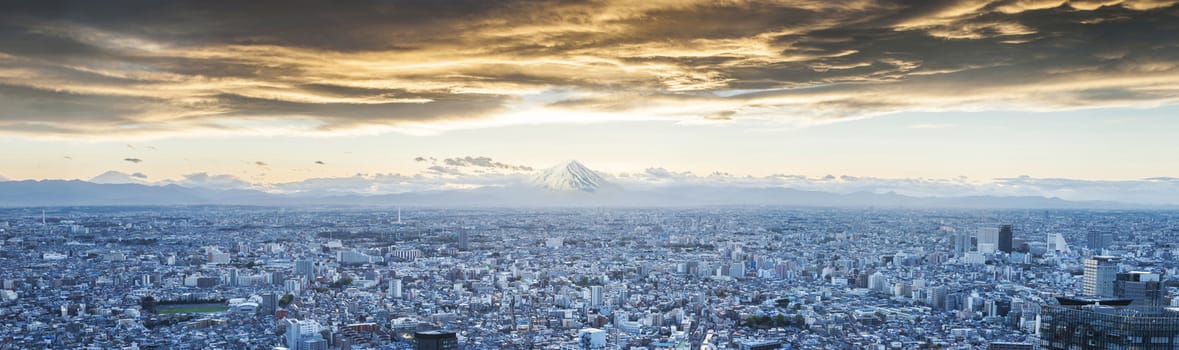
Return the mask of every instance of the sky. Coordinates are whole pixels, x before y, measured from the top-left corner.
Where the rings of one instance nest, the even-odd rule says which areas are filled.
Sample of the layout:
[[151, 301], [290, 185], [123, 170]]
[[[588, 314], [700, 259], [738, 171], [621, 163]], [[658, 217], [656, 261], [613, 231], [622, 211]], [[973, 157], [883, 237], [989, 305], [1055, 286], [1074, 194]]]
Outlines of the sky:
[[957, 184], [951, 193], [1060, 194], [1086, 199], [1120, 199], [1117, 189], [1174, 194], [1179, 168], [1179, 48], [1179, 1], [883, 1], [321, 1], [56, 1], [0, 2], [0, 179], [90, 179], [111, 170], [119, 173], [98, 180], [242, 186], [271, 189], [319, 181], [388, 178], [394, 191], [490, 183], [575, 159], [619, 181], [695, 181], [733, 183], [753, 178], [779, 185], [822, 188], [835, 177], [843, 189], [896, 190], [937, 196], [940, 187], [920, 188], [912, 183]]

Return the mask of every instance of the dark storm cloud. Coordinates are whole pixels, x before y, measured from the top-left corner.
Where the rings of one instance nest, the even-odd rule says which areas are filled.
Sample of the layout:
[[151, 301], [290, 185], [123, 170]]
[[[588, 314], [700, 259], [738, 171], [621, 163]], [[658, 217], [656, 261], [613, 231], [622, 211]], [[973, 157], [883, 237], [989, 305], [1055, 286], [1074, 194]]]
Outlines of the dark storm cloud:
[[[138, 2], [47, 1], [0, 2], [0, 132], [67, 135], [239, 130], [243, 121], [313, 120], [306, 131], [338, 130], [368, 126], [463, 121], [534, 107], [714, 120], [741, 120], [744, 114], [780, 119], [819, 121], [863, 117], [898, 111], [1009, 108], [1040, 110], [1175, 103], [1179, 87], [1179, 8], [1174, 1], [902, 1], [898, 0], [681, 2], [585, 1], [260, 1], [256, 2], [200, 1]], [[560, 99], [531, 106], [523, 97], [541, 91], [564, 91]]]
[[215, 105], [225, 111], [221, 116], [231, 116], [254, 117], [261, 115], [278, 116], [306, 116], [313, 117], [325, 123], [322, 129], [329, 129], [368, 124], [380, 124], [399, 121], [427, 121], [443, 119], [457, 119], [475, 117], [498, 111], [503, 103], [512, 97], [491, 95], [467, 96], [448, 96], [422, 103], [409, 102], [403, 103], [320, 103], [258, 98], [227, 94], [214, 97]]

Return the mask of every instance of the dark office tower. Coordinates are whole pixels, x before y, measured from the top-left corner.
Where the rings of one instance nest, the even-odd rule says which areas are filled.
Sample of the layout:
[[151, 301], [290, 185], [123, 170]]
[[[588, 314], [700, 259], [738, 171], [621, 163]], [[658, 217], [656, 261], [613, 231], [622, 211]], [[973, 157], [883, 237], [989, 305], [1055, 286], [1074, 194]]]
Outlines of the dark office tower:
[[464, 251], [469, 250], [470, 240], [470, 231], [464, 229], [464, 230], [460, 231], [458, 239], [458, 249]]
[[1106, 246], [1113, 240], [1110, 234], [1097, 230], [1092, 230], [1087, 233], [1087, 247], [1090, 251], [1092, 255], [1100, 255], [1102, 254], [1101, 250], [1106, 248]]
[[266, 315], [274, 315], [277, 309], [278, 294], [271, 292], [261, 294], [262, 299], [262, 303], [258, 309], [258, 313]]
[[1013, 233], [1011, 225], [1001, 225], [999, 230], [997, 248], [1000, 251], [1004, 252], [1009, 253], [1013, 252]]
[[1068, 349], [1090, 350], [1105, 349], [1179, 349], [1179, 311], [1170, 308], [1156, 307], [1139, 307], [1104, 305], [1102, 300], [1092, 305], [1090, 301], [1078, 302], [1066, 302], [1062, 299], [1062, 305], [1044, 305], [1041, 311], [1040, 336], [1040, 348], [1045, 350]]
[[416, 350], [455, 350], [460, 349], [456, 333], [447, 331], [427, 331], [415, 333]]
[[1135, 271], [1127, 273], [1117, 273], [1114, 283], [1114, 293], [1116, 297], [1134, 300], [1132, 306], [1162, 306], [1162, 298], [1165, 294], [1166, 290], [1162, 288], [1161, 277], [1159, 274]]

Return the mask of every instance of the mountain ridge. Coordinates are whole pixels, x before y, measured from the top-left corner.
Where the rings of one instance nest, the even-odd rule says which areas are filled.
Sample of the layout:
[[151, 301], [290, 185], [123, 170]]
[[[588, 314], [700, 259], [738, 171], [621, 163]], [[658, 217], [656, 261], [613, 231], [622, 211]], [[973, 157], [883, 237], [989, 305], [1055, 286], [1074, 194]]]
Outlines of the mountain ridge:
[[197, 188], [170, 184], [159, 186], [139, 184], [100, 184], [77, 180], [24, 180], [20, 181], [0, 181], [0, 207], [62, 206], [204, 205], [314, 206], [319, 205], [370, 206], [497, 207], [673, 207], [696, 206], [761, 206], [895, 208], [1020, 209], [1175, 209], [1179, 207], [1160, 205], [1144, 205], [1105, 201], [1069, 201], [1054, 197], [1018, 196], [915, 197], [891, 193], [856, 192], [844, 194], [776, 187], [752, 188], [683, 185], [605, 193], [576, 191], [558, 192], [529, 185], [429, 191], [371, 195], [351, 194], [304, 196], [250, 190]]

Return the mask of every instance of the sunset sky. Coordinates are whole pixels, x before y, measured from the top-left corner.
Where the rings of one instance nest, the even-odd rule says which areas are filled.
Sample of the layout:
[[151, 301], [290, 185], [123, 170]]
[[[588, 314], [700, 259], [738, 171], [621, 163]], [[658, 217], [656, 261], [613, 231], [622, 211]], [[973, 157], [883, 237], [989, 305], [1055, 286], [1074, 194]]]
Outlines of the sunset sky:
[[841, 176], [990, 183], [1018, 178], [1166, 182], [1173, 189], [1179, 172], [1179, 10], [1177, 1], [496, 1], [161, 1], [0, 1], [0, 177], [10, 179], [88, 179], [111, 169], [150, 181], [179, 181], [197, 173], [264, 185], [377, 173], [413, 176], [491, 176], [525, 173], [571, 158], [614, 176], [662, 170], [699, 177]]

